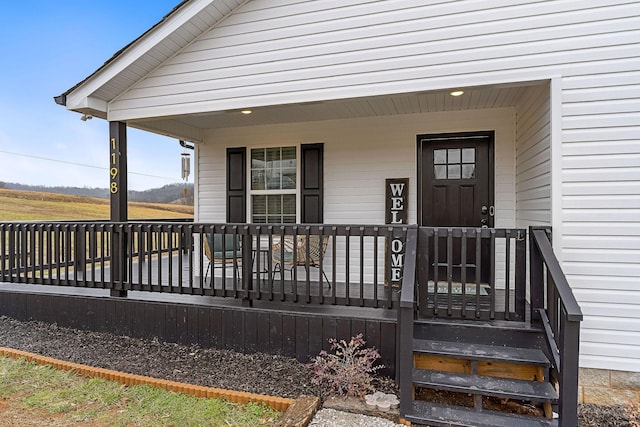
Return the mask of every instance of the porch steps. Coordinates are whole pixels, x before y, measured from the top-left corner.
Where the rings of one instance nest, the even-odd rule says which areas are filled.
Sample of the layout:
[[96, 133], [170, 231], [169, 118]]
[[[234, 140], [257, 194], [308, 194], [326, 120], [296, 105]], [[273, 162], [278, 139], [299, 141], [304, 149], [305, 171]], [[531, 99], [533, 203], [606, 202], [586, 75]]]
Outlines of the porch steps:
[[414, 424], [424, 424], [434, 427], [447, 426], [470, 427], [555, 427], [558, 425], [556, 420], [551, 420], [543, 418], [534, 418], [526, 416], [490, 411], [477, 412], [476, 410], [472, 409], [439, 404], [421, 401], [414, 401], [412, 406], [411, 413], [404, 418]]
[[546, 344], [544, 338], [544, 331], [542, 327], [533, 326], [528, 322], [497, 320], [479, 320], [437, 319], [415, 319], [414, 324], [414, 338], [428, 340], [461, 342], [469, 343], [527, 348], [544, 348]]
[[[483, 332], [480, 336], [466, 332], [460, 338], [455, 329], [467, 327], [460, 325], [451, 325], [449, 331], [451, 341], [413, 338], [413, 360], [412, 383], [414, 400], [409, 413], [404, 418], [409, 422], [434, 426], [553, 426], [558, 424], [552, 419], [552, 406], [558, 402], [558, 394], [550, 382], [548, 373], [551, 364], [544, 352], [537, 348], [519, 347], [512, 344], [483, 344], [492, 333], [500, 329], [497, 324], [472, 327], [475, 332]], [[544, 417], [528, 416], [488, 410], [483, 407], [485, 397], [509, 400], [521, 405], [542, 405]], [[443, 405], [414, 399], [422, 397], [417, 389], [428, 389], [440, 392], [450, 392], [472, 397], [474, 408], [451, 405]], [[517, 328], [506, 325], [497, 341], [510, 336], [508, 332], [518, 332]], [[423, 325], [414, 329], [414, 337], [417, 333]], [[440, 331], [437, 335], [447, 335]]]
[[471, 390], [482, 395], [503, 398], [509, 398], [539, 402], [547, 401], [557, 403], [558, 395], [550, 383], [499, 378], [495, 377], [486, 377], [473, 374], [461, 374], [415, 369], [413, 373], [413, 385], [434, 389], [466, 393]]
[[525, 348], [515, 348], [503, 346], [498, 346], [452, 342], [422, 340], [418, 339], [414, 339], [413, 343], [414, 353], [438, 355], [458, 359], [492, 361], [541, 366], [548, 368], [550, 364], [549, 360], [541, 350]]

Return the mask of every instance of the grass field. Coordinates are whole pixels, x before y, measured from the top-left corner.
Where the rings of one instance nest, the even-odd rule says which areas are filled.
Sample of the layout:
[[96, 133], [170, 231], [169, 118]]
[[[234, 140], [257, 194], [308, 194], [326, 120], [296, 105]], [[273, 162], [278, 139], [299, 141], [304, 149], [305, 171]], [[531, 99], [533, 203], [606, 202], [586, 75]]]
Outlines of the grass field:
[[[51, 193], [32, 192], [0, 189], [0, 221], [35, 221], [40, 220], [44, 221], [67, 220], [107, 220], [110, 216], [110, 209], [109, 200], [94, 198]], [[182, 205], [130, 202], [128, 209], [129, 220], [142, 219], [158, 219], [189, 218], [193, 217], [193, 206], [186, 206]]]
[[219, 399], [198, 398], [155, 388], [145, 385], [126, 386], [105, 380], [80, 377], [69, 371], [58, 371], [47, 366], [41, 366], [22, 360], [16, 360], [0, 357], [0, 426], [69, 426], [73, 425], [108, 426], [248, 426], [260, 426], [273, 425], [281, 414], [263, 405], [250, 403], [246, 405], [235, 404]]

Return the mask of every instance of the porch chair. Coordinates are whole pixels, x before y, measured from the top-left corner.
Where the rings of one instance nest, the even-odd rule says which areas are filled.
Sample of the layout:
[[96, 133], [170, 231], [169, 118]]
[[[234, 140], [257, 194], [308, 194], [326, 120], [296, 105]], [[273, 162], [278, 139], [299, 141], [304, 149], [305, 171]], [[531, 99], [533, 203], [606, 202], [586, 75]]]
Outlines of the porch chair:
[[[204, 247], [205, 255], [209, 262], [205, 275], [204, 282], [206, 283], [209, 272], [213, 265], [213, 269], [217, 268], [216, 263], [220, 264], [218, 268], [226, 268], [229, 263], [233, 263], [235, 269], [238, 277], [240, 277], [238, 266], [238, 261], [242, 262], [242, 254], [240, 236], [235, 234], [219, 234], [205, 233]], [[212, 285], [213, 283], [213, 271], [212, 269]]]
[[[298, 235], [294, 246], [293, 236], [285, 236], [280, 242], [274, 243], [271, 254], [274, 266], [273, 273], [273, 277], [278, 270], [282, 279], [284, 279], [283, 272], [285, 268], [289, 269], [293, 281], [293, 269], [302, 266], [314, 267], [319, 269], [327, 283], [329, 288], [331, 288], [331, 284], [324, 271], [321, 267], [320, 260], [324, 258], [328, 245], [328, 236], [311, 235], [307, 240], [307, 236]], [[294, 263], [294, 250], [296, 251], [295, 264]], [[309, 256], [307, 265], [307, 246]], [[284, 246], [284, 259], [281, 259], [283, 251]]]

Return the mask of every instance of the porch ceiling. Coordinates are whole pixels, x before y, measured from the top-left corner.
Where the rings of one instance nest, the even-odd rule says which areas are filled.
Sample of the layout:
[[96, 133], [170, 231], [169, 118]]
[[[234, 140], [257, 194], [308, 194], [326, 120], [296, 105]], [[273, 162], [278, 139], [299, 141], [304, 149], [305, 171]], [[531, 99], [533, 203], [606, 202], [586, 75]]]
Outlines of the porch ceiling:
[[355, 98], [255, 108], [251, 108], [253, 114], [243, 114], [238, 110], [213, 112], [147, 120], [132, 123], [135, 127], [168, 134], [188, 136], [197, 141], [199, 134], [209, 129], [238, 127], [285, 123], [357, 118], [373, 116], [383, 116], [496, 108], [515, 107], [528, 87], [541, 85], [545, 82], [529, 82], [525, 84], [496, 85], [460, 89], [465, 91], [462, 96], [454, 97], [450, 95], [451, 89], [427, 92], [419, 92], [359, 98]]

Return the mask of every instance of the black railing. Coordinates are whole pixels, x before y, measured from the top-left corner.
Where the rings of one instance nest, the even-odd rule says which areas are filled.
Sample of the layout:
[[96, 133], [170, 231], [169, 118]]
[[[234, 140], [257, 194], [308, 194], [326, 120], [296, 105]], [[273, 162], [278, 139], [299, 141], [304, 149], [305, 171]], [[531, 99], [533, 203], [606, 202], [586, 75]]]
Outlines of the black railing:
[[418, 238], [418, 293], [417, 302], [420, 315], [426, 317], [437, 317], [478, 319], [525, 320], [526, 300], [526, 229], [452, 228], [420, 227]]
[[553, 365], [552, 376], [556, 378], [559, 384], [559, 402], [558, 407], [560, 426], [572, 426], [577, 425], [579, 342], [580, 338], [580, 323], [583, 319], [583, 315], [551, 246], [550, 239], [550, 228], [532, 228], [530, 230], [530, 270], [531, 292], [531, 316], [534, 321], [539, 321], [544, 327]]
[[407, 228], [402, 226], [207, 224], [147, 221], [141, 222], [115, 223], [102, 222], [0, 223], [0, 282], [86, 287], [109, 289], [116, 295], [123, 295], [128, 291], [160, 292], [235, 298], [250, 302], [257, 300], [313, 304], [327, 304], [368, 307], [394, 307], [399, 289], [391, 283], [391, 263], [387, 261], [389, 243], [394, 239], [405, 240]]

